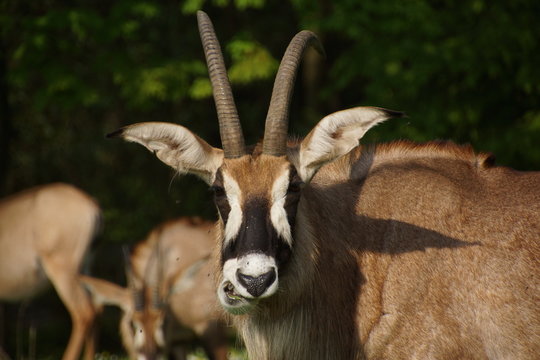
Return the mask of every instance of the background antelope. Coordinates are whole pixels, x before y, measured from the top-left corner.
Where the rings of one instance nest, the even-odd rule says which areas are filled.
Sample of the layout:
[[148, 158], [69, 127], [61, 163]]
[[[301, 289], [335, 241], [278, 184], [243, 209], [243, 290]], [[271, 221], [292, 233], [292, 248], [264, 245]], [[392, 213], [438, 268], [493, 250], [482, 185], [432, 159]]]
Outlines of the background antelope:
[[111, 304], [120, 307], [123, 311], [120, 327], [123, 343], [131, 358], [136, 359], [152, 359], [161, 354], [169, 353], [174, 354], [176, 359], [185, 359], [189, 349], [187, 345], [194, 340], [193, 332], [198, 337], [210, 359], [227, 359], [227, 336], [225, 326], [221, 319], [222, 312], [215, 298], [215, 288], [210, 274], [214, 274], [213, 265], [209, 260], [210, 251], [214, 246], [213, 223], [196, 218], [182, 218], [177, 220], [164, 223], [152, 231], [145, 240], [137, 244], [127, 263], [128, 288], [124, 288], [104, 280], [88, 277], [81, 278], [85, 285], [94, 294], [94, 300], [98, 305]]
[[51, 282], [69, 312], [72, 322], [72, 332], [62, 359], [78, 359], [84, 342], [86, 344], [85, 359], [94, 359], [94, 341], [92, 329], [95, 315], [90, 299], [78, 279], [79, 270], [90, 243], [100, 224], [101, 212], [96, 202], [85, 193], [70, 185], [57, 183], [38, 187], [7, 197], [0, 202], [0, 299], [7, 301], [18, 301], [32, 297], [45, 288]]
[[375, 107], [357, 107], [325, 116], [302, 141], [287, 143], [288, 112], [296, 70], [305, 47], [318, 44], [314, 34], [304, 30], [292, 39], [278, 70], [266, 122], [263, 142], [247, 152], [219, 45], [207, 15], [199, 11], [198, 20], [219, 119], [223, 149], [214, 148], [182, 126], [164, 123], [143, 123], [127, 126], [111, 134], [141, 144], [178, 172], [195, 174], [212, 186], [219, 215], [220, 242], [214, 255], [217, 270], [219, 301], [232, 317], [246, 344], [251, 359], [425, 359], [484, 358], [531, 359], [540, 355], [540, 263], [540, 173], [526, 173], [494, 166], [492, 157], [448, 142], [417, 144], [402, 142], [366, 147], [357, 143], [372, 126], [403, 114]]

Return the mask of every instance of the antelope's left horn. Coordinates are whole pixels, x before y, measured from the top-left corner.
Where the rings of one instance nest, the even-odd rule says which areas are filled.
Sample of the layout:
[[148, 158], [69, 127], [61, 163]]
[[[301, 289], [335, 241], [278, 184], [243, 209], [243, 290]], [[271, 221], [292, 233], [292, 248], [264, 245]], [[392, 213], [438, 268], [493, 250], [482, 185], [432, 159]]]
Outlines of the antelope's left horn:
[[144, 296], [142, 290], [137, 288], [135, 284], [133, 271], [129, 254], [129, 249], [124, 245], [122, 248], [124, 260], [126, 279], [128, 287], [131, 291], [134, 303], [134, 310], [138, 312], [142, 311], [144, 307]]
[[159, 234], [154, 248], [151, 261], [149, 261], [147, 266], [150, 266], [149, 272], [147, 280], [150, 292], [151, 299], [150, 302], [151, 307], [155, 309], [159, 309], [163, 306], [164, 302], [161, 296], [161, 291], [163, 283], [163, 275], [164, 269], [163, 258], [161, 248], [161, 234]]
[[265, 131], [263, 141], [263, 153], [275, 156], [282, 156], [286, 154], [286, 146], [288, 130], [288, 119], [289, 109], [298, 67], [304, 53], [308, 46], [313, 46], [320, 53], [324, 56], [324, 50], [317, 36], [311, 31], [304, 30], [298, 33], [291, 41], [281, 61], [275, 80], [271, 99], [265, 125]]

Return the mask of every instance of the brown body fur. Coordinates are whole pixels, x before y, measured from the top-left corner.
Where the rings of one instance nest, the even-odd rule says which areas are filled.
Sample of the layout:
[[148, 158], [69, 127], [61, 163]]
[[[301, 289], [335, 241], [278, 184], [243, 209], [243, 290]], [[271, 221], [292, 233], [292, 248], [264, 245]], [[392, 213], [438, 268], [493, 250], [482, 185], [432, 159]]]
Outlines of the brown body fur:
[[303, 191], [298, 211], [292, 262], [281, 277], [281, 292], [261, 302], [254, 313], [231, 317], [247, 343], [250, 359], [533, 359], [540, 354], [540, 174], [519, 172], [507, 168], [491, 166], [491, 158], [483, 154], [475, 155], [470, 149], [449, 143], [432, 143], [421, 145], [399, 142], [372, 148], [356, 148], [347, 155], [320, 169]]

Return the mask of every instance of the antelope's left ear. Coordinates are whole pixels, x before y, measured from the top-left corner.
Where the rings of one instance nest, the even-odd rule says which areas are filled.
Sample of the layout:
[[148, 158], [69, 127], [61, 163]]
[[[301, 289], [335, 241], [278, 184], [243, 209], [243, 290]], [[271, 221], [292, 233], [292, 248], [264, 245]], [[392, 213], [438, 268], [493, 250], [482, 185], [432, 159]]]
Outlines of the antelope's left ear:
[[209, 184], [213, 183], [216, 172], [223, 162], [223, 150], [212, 147], [202, 139], [187, 129], [182, 126], [174, 124], [158, 122], [145, 122], [127, 126], [107, 135], [107, 137], [119, 137], [131, 142], [139, 143], [151, 151], [163, 162], [176, 170], [180, 173], [191, 173], [197, 175]]
[[405, 113], [374, 107], [356, 107], [331, 114], [323, 118], [307, 136], [301, 143], [297, 160], [298, 164], [295, 164], [298, 172], [304, 182], [309, 182], [318, 170], [323, 165], [336, 159], [346, 154], [359, 144], [359, 141], [368, 130], [374, 126], [392, 117], [403, 117]]

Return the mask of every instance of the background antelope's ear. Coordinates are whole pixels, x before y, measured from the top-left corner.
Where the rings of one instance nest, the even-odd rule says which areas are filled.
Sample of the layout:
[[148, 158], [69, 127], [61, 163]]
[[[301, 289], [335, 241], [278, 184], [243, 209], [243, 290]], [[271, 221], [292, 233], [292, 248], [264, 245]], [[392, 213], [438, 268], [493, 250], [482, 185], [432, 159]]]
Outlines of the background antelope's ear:
[[375, 107], [356, 107], [331, 114], [323, 118], [301, 143], [296, 165], [298, 173], [304, 182], [309, 182], [320, 167], [329, 162], [347, 153], [359, 144], [359, 141], [370, 128], [392, 117], [403, 117], [404, 113], [394, 111]]
[[133, 300], [131, 296], [131, 292], [126, 288], [120, 286], [105, 280], [83, 275], [80, 275], [79, 279], [83, 285], [91, 295], [92, 303], [96, 306], [110, 305], [117, 306], [125, 312], [132, 312], [133, 308]]
[[223, 159], [223, 151], [213, 147], [187, 129], [179, 125], [167, 123], [153, 122], [147, 122], [127, 126], [107, 135], [107, 137], [120, 137], [128, 141], [138, 143], [144, 146], [151, 151], [163, 162], [181, 173], [191, 173], [200, 177], [209, 184], [212, 184], [217, 170], [221, 166]]

